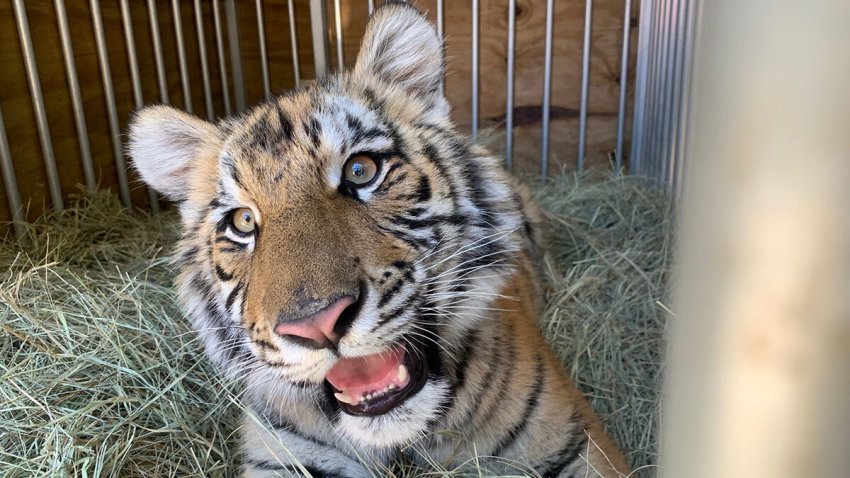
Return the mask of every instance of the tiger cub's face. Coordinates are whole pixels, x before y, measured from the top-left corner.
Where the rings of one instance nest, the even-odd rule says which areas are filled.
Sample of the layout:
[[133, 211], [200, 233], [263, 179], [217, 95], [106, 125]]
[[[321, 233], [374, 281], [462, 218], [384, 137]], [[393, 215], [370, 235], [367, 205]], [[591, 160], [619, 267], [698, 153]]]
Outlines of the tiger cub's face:
[[516, 198], [497, 161], [453, 131], [448, 106], [439, 89], [442, 67], [441, 44], [432, 26], [410, 7], [394, 5], [379, 9], [371, 21], [354, 69], [271, 99], [238, 116], [215, 125], [164, 106], [142, 109], [131, 126], [129, 151], [143, 180], [179, 204], [184, 229], [177, 256], [179, 293], [186, 312], [205, 343], [207, 353], [231, 376], [240, 378], [259, 395], [273, 396], [284, 384], [321, 390], [321, 407], [347, 434], [377, 446], [398, 444], [424, 431], [451, 397], [450, 375], [470, 329], [484, 326], [482, 309], [497, 295], [519, 247], [521, 221]]

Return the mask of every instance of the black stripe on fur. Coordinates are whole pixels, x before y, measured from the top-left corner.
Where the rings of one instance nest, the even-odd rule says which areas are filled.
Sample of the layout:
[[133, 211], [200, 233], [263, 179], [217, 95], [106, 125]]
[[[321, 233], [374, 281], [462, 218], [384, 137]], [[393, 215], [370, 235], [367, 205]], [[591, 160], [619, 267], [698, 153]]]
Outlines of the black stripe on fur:
[[585, 430], [587, 426], [581, 417], [577, 407], [573, 412], [569, 420], [573, 427], [566, 436], [565, 443], [563, 447], [546, 459], [542, 465], [538, 467], [541, 476], [545, 478], [554, 478], [559, 476], [562, 472], [573, 464], [580, 457], [580, 453], [587, 445], [588, 438]]
[[499, 456], [507, 449], [521, 436], [527, 427], [530, 419], [538, 407], [539, 399], [545, 384], [544, 364], [539, 355], [536, 358], [537, 365], [535, 373], [535, 383], [531, 391], [527, 396], [523, 413], [519, 422], [515, 424], [507, 434], [502, 439], [495, 448], [492, 455]]

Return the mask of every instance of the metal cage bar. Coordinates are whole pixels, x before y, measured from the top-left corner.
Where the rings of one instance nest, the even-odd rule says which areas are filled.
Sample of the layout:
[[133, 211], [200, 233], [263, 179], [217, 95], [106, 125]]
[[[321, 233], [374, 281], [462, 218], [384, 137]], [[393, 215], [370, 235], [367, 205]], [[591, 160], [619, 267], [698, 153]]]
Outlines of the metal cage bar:
[[225, 112], [229, 116], [232, 112], [228, 77], [223, 35], [221, 21], [220, 0], [212, 0], [213, 12], [213, 18], [215, 29], [215, 35], [217, 52], [222, 90], [222, 96]]
[[24, 0], [14, 0], [14, 7], [23, 56], [36, 120], [51, 200], [55, 210], [60, 211], [64, 209], [64, 204], [61, 187], [59, 180], [51, 138], [35, 56], [30, 33]]
[[648, 177], [657, 187], [664, 187], [677, 196], [681, 192], [683, 172], [687, 166], [685, 152], [688, 137], [686, 131], [689, 114], [691, 73], [699, 3], [695, 0], [652, 0], [641, 3], [640, 24], [632, 133], [631, 172]]
[[157, 9], [155, 0], [148, 0], [147, 3], [155, 61], [157, 77], [161, 101], [165, 104], [170, 104], [170, 101], [162, 50], [161, 38], [158, 19]]
[[314, 65], [315, 77], [319, 78], [327, 74], [329, 61], [328, 52], [329, 48], [327, 34], [327, 18], [326, 5], [324, 0], [310, 0], [311, 31], [314, 57]]
[[124, 35], [128, 60], [128, 64], [130, 72], [132, 89], [136, 108], [140, 108], [144, 103], [136, 48], [129, 0], [121, 0], [120, 5]]
[[505, 133], [505, 159], [507, 168], [511, 170], [513, 163], [513, 120], [514, 98], [515, 74], [515, 45], [516, 23], [516, 0], [509, 0], [508, 9], [507, 54], [506, 116]]
[[593, 4], [592, 0], [586, 0], [585, 7], [584, 32], [583, 49], [582, 72], [581, 88], [580, 111], [579, 138], [578, 145], [577, 170], [579, 173], [583, 172], [585, 163], [588, 108], [590, 65], [590, 56], [592, 36], [592, 8]]
[[201, 0], [194, 0], [194, 9], [196, 24], [196, 32], [198, 40], [198, 49], [200, 60], [205, 104], [206, 116], [209, 121], [213, 121], [215, 117], [214, 107], [212, 98], [210, 78], [204, 27], [202, 5]]
[[83, 107], [81, 94], [74, 57], [73, 45], [70, 34], [64, 0], [55, 0], [54, 7], [57, 19], [65, 64], [66, 73], [74, 117], [86, 187], [90, 191], [94, 191], [97, 185], [89, 140], [85, 114]]
[[193, 112], [190, 83], [189, 79], [187, 62], [185, 44], [182, 25], [182, 17], [180, 9], [180, 0], [172, 0], [173, 19], [176, 43], [177, 43], [177, 53], [185, 108], [187, 112]]
[[226, 22], [227, 26], [232, 77], [233, 81], [233, 91], [235, 102], [236, 112], [244, 111], [246, 107], [245, 85], [244, 81], [239, 23], [237, 4], [235, 0], [224, 0]]
[[645, 170], [642, 174], [655, 179], [657, 166], [659, 159], [658, 124], [660, 120], [660, 98], [662, 94], [660, 78], [661, 52], [662, 35], [659, 26], [662, 22], [664, 10], [662, 0], [656, 0], [658, 3], [653, 11], [654, 15], [652, 21], [652, 42], [650, 56], [651, 66], [649, 80], [650, 89], [649, 104], [649, 117], [648, 122], [649, 130], [646, 147], [647, 161]]
[[642, 153], [646, 107], [649, 43], [650, 19], [652, 12], [652, 2], [648, 0], [641, 1], [639, 16], [639, 32], [637, 48], [637, 57], [633, 114], [632, 125], [632, 141], [630, 155], [629, 173], [638, 175], [642, 169], [643, 153]]
[[688, 1], [687, 23], [683, 56], [682, 97], [680, 105], [681, 110], [678, 125], [677, 134], [679, 138], [677, 154], [679, 165], [674, 182], [674, 197], [680, 197], [684, 186], [684, 179], [686, 175], [687, 162], [685, 158], [685, 148], [687, 143], [688, 127], [690, 123], [691, 109], [691, 85], [693, 70], [694, 52], [696, 39], [699, 35], [697, 29], [698, 23], [697, 18], [699, 6], [695, 1]]
[[685, 22], [682, 16], [682, 9], [686, 7], [684, 0], [674, 0], [674, 22], [676, 26], [673, 37], [673, 48], [671, 62], [671, 76], [672, 86], [668, 137], [669, 149], [667, 156], [667, 172], [665, 180], [668, 190], [672, 191], [674, 187], [674, 179], [676, 175], [676, 171], [679, 166], [676, 154], [679, 138], [676, 132], [679, 119], [681, 94], [682, 59], [684, 43], [683, 39]]
[[625, 0], [623, 27], [623, 36], [620, 72], [618, 114], [617, 129], [617, 135], [615, 151], [615, 171], [618, 175], [622, 174], [623, 162], [623, 148], [625, 132], [625, 126], [627, 111], [627, 100], [629, 69], [630, 36], [632, 0]]
[[668, 169], [669, 165], [671, 116], [673, 109], [673, 61], [675, 46], [675, 36], [672, 24], [676, 14], [675, 4], [674, 0], [665, 0], [666, 8], [666, 13], [664, 20], [663, 65], [663, 96], [661, 130], [659, 137], [661, 144], [661, 152], [656, 176], [658, 180], [658, 185], [662, 186], [666, 184], [669, 173]]
[[295, 87], [300, 87], [301, 81], [300, 63], [299, 58], [297, 33], [295, 12], [294, 7], [294, 0], [287, 0], [288, 13], [290, 33], [290, 40], [292, 51], [293, 72]]
[[655, 139], [657, 146], [657, 152], [655, 160], [655, 167], [652, 173], [652, 178], [657, 186], [663, 185], [666, 173], [667, 137], [667, 131], [669, 103], [669, 90], [670, 86], [669, 69], [670, 64], [669, 57], [671, 36], [670, 19], [672, 7], [672, 0], [663, 0], [661, 24], [661, 39], [659, 56], [659, 82], [660, 96], [659, 96], [657, 133]]
[[[140, 77], [134, 33], [133, 32], [132, 19], [129, 0], [121, 0], [120, 5], [125, 41], [134, 99], [135, 109], [141, 109], [144, 105], [143, 95]], [[155, 191], [151, 188], [147, 188], [148, 199], [151, 211], [155, 213], [159, 212], [159, 200]], [[80, 133], [80, 141], [84, 137]]]
[[545, 47], [544, 60], [544, 79], [542, 113], [542, 123], [540, 168], [541, 176], [545, 179], [548, 175], [549, 143], [550, 125], [551, 88], [552, 66], [553, 32], [554, 6], [554, 0], [547, 0], [546, 13]]
[[264, 20], [262, 0], [255, 0], [256, 13], [257, 17], [258, 37], [261, 66], [264, 94], [267, 99], [271, 96], [271, 92], [268, 63], [268, 56], [266, 42], [265, 24]]
[[120, 129], [110, 68], [99, 0], [90, 0], [92, 21], [103, 84], [104, 96], [106, 102], [110, 134], [113, 147], [114, 162], [116, 167], [120, 196], [123, 204], [127, 207], [132, 207], [132, 202], [129, 189], [126, 166], [123, 154]]
[[472, 0], [472, 21], [471, 40], [472, 44], [471, 67], [471, 134], [473, 141], [477, 140], [479, 116], [479, 19], [480, 8], [479, 0]]
[[22, 224], [25, 219], [24, 216], [20, 194], [18, 187], [12, 159], [9, 147], [7, 135], [3, 119], [2, 110], [0, 110], [0, 173], [2, 173], [7, 202], [14, 224], [15, 231], [18, 237], [22, 237], [24, 232]]
[[337, 58], [337, 65], [338, 71], [343, 71], [345, 67], [343, 35], [342, 24], [341, 5], [340, 0], [334, 0], [335, 30], [335, 38]]

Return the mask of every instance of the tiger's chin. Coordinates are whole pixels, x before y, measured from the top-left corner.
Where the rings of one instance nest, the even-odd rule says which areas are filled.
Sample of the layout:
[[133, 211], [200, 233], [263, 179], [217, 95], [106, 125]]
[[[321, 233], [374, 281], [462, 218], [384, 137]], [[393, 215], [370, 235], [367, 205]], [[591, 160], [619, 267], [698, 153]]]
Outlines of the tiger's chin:
[[352, 442], [374, 450], [386, 450], [407, 444], [423, 436], [438, 418], [450, 394], [450, 386], [439, 370], [439, 365], [435, 360], [436, 351], [433, 344], [414, 348], [415, 340], [405, 340], [406, 346], [394, 346], [381, 353], [338, 361], [326, 375], [325, 388], [328, 397], [336, 403], [340, 411], [335, 426], [337, 432], [348, 437]]
[[383, 414], [377, 415], [369, 415], [341, 413], [335, 425], [336, 432], [346, 437], [353, 443], [375, 452], [390, 451], [409, 444], [428, 434], [435, 420], [439, 419], [450, 395], [450, 386], [447, 379], [426, 375], [418, 391], [413, 393]]
[[335, 401], [342, 412], [351, 416], [374, 417], [385, 415], [400, 406], [421, 391], [428, 379], [428, 365], [421, 351], [401, 346], [396, 346], [388, 350], [367, 356], [340, 359], [328, 372], [324, 382], [325, 388], [331, 399]]

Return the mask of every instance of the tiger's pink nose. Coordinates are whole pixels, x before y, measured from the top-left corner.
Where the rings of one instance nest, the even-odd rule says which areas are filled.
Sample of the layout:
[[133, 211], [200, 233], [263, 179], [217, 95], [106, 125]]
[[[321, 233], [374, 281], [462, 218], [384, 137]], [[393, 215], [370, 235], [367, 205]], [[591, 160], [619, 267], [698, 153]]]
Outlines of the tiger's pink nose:
[[275, 333], [283, 337], [312, 348], [331, 348], [336, 347], [343, 332], [340, 319], [346, 309], [355, 302], [355, 298], [351, 296], [344, 296], [317, 312], [305, 317], [289, 321], [280, 321], [275, 327]]

